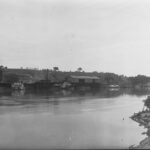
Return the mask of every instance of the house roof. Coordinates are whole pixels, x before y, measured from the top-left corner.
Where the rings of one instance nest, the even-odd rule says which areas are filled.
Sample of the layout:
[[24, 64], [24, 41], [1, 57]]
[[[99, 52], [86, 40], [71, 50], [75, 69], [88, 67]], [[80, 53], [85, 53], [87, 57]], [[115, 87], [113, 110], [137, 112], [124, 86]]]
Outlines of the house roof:
[[97, 79], [98, 81], [99, 77], [95, 76], [78, 76], [72, 75], [69, 77], [76, 79]]

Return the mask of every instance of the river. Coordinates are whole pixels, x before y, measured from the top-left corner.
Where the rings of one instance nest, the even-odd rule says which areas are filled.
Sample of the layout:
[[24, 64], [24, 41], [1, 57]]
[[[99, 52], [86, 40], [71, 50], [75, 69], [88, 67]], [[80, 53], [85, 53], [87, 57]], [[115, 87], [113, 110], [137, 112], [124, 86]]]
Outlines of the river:
[[142, 134], [146, 129], [145, 129], [129, 118], [135, 112], [142, 110], [143, 104], [142, 100], [145, 99], [150, 92], [149, 90], [145, 90], [117, 89], [113, 89], [101, 90], [93, 92], [74, 92], [62, 90], [63, 91], [48, 91], [44, 92], [40, 91], [33, 92], [27, 91], [23, 92], [12, 91], [4, 89], [0, 89], [0, 148], [12, 149], [55, 149], [73, 148], [78, 149], [86, 148], [84, 149], [107, 148], [127, 148], [132, 145], [138, 145], [140, 141], [144, 139], [146, 136]]

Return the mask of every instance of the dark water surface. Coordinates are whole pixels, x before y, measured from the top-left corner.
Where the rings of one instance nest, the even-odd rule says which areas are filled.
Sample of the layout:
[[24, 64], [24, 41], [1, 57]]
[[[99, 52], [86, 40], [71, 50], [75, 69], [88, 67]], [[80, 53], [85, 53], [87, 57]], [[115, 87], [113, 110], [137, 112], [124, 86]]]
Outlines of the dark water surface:
[[65, 148], [127, 148], [133, 144], [137, 145], [146, 136], [141, 134], [145, 129], [129, 118], [135, 112], [142, 110], [143, 104], [142, 100], [146, 98], [150, 94], [150, 90], [135, 90], [127, 89], [113, 90], [115, 89], [100, 90], [96, 92], [73, 92], [62, 90], [64, 91], [38, 91], [34, 92], [28, 91], [23, 92], [12, 91], [4, 89], [0, 89], [0, 148], [25, 148], [27, 149], [38, 148], [42, 149]]

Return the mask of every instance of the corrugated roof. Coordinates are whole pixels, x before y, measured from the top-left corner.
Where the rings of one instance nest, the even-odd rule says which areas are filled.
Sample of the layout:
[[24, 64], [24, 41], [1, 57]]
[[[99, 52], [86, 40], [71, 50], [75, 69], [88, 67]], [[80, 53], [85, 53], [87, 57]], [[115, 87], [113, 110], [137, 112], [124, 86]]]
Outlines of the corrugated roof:
[[80, 79], [99, 79], [99, 77], [95, 76], [77, 76], [74, 75], [70, 76], [71, 78]]

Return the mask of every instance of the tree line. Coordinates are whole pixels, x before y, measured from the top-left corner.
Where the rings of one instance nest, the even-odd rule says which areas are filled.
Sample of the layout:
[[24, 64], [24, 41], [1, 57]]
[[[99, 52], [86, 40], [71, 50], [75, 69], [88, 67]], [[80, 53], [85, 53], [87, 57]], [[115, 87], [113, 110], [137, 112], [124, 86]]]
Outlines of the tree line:
[[19, 74], [23, 76], [24, 75], [28, 75], [32, 76], [33, 80], [52, 80], [56, 82], [62, 82], [66, 81], [69, 76], [71, 75], [90, 76], [95, 76], [99, 77], [100, 81], [100, 84], [104, 86], [107, 85], [118, 85], [121, 87], [137, 87], [137, 86], [141, 87], [148, 86], [148, 85], [150, 82], [150, 77], [144, 75], [140, 75], [129, 77], [128, 77], [124, 75], [119, 75], [114, 73], [106, 72], [96, 72], [98, 71], [90, 72], [86, 72], [80, 67], [76, 68], [78, 69], [74, 71], [62, 71], [58, 68], [60, 67], [53, 67], [53, 69], [30, 69], [26, 68], [12, 69], [2, 66], [0, 66], [0, 81], [4, 81], [5, 78], [5, 82], [13, 82], [18, 80], [19, 76]]

